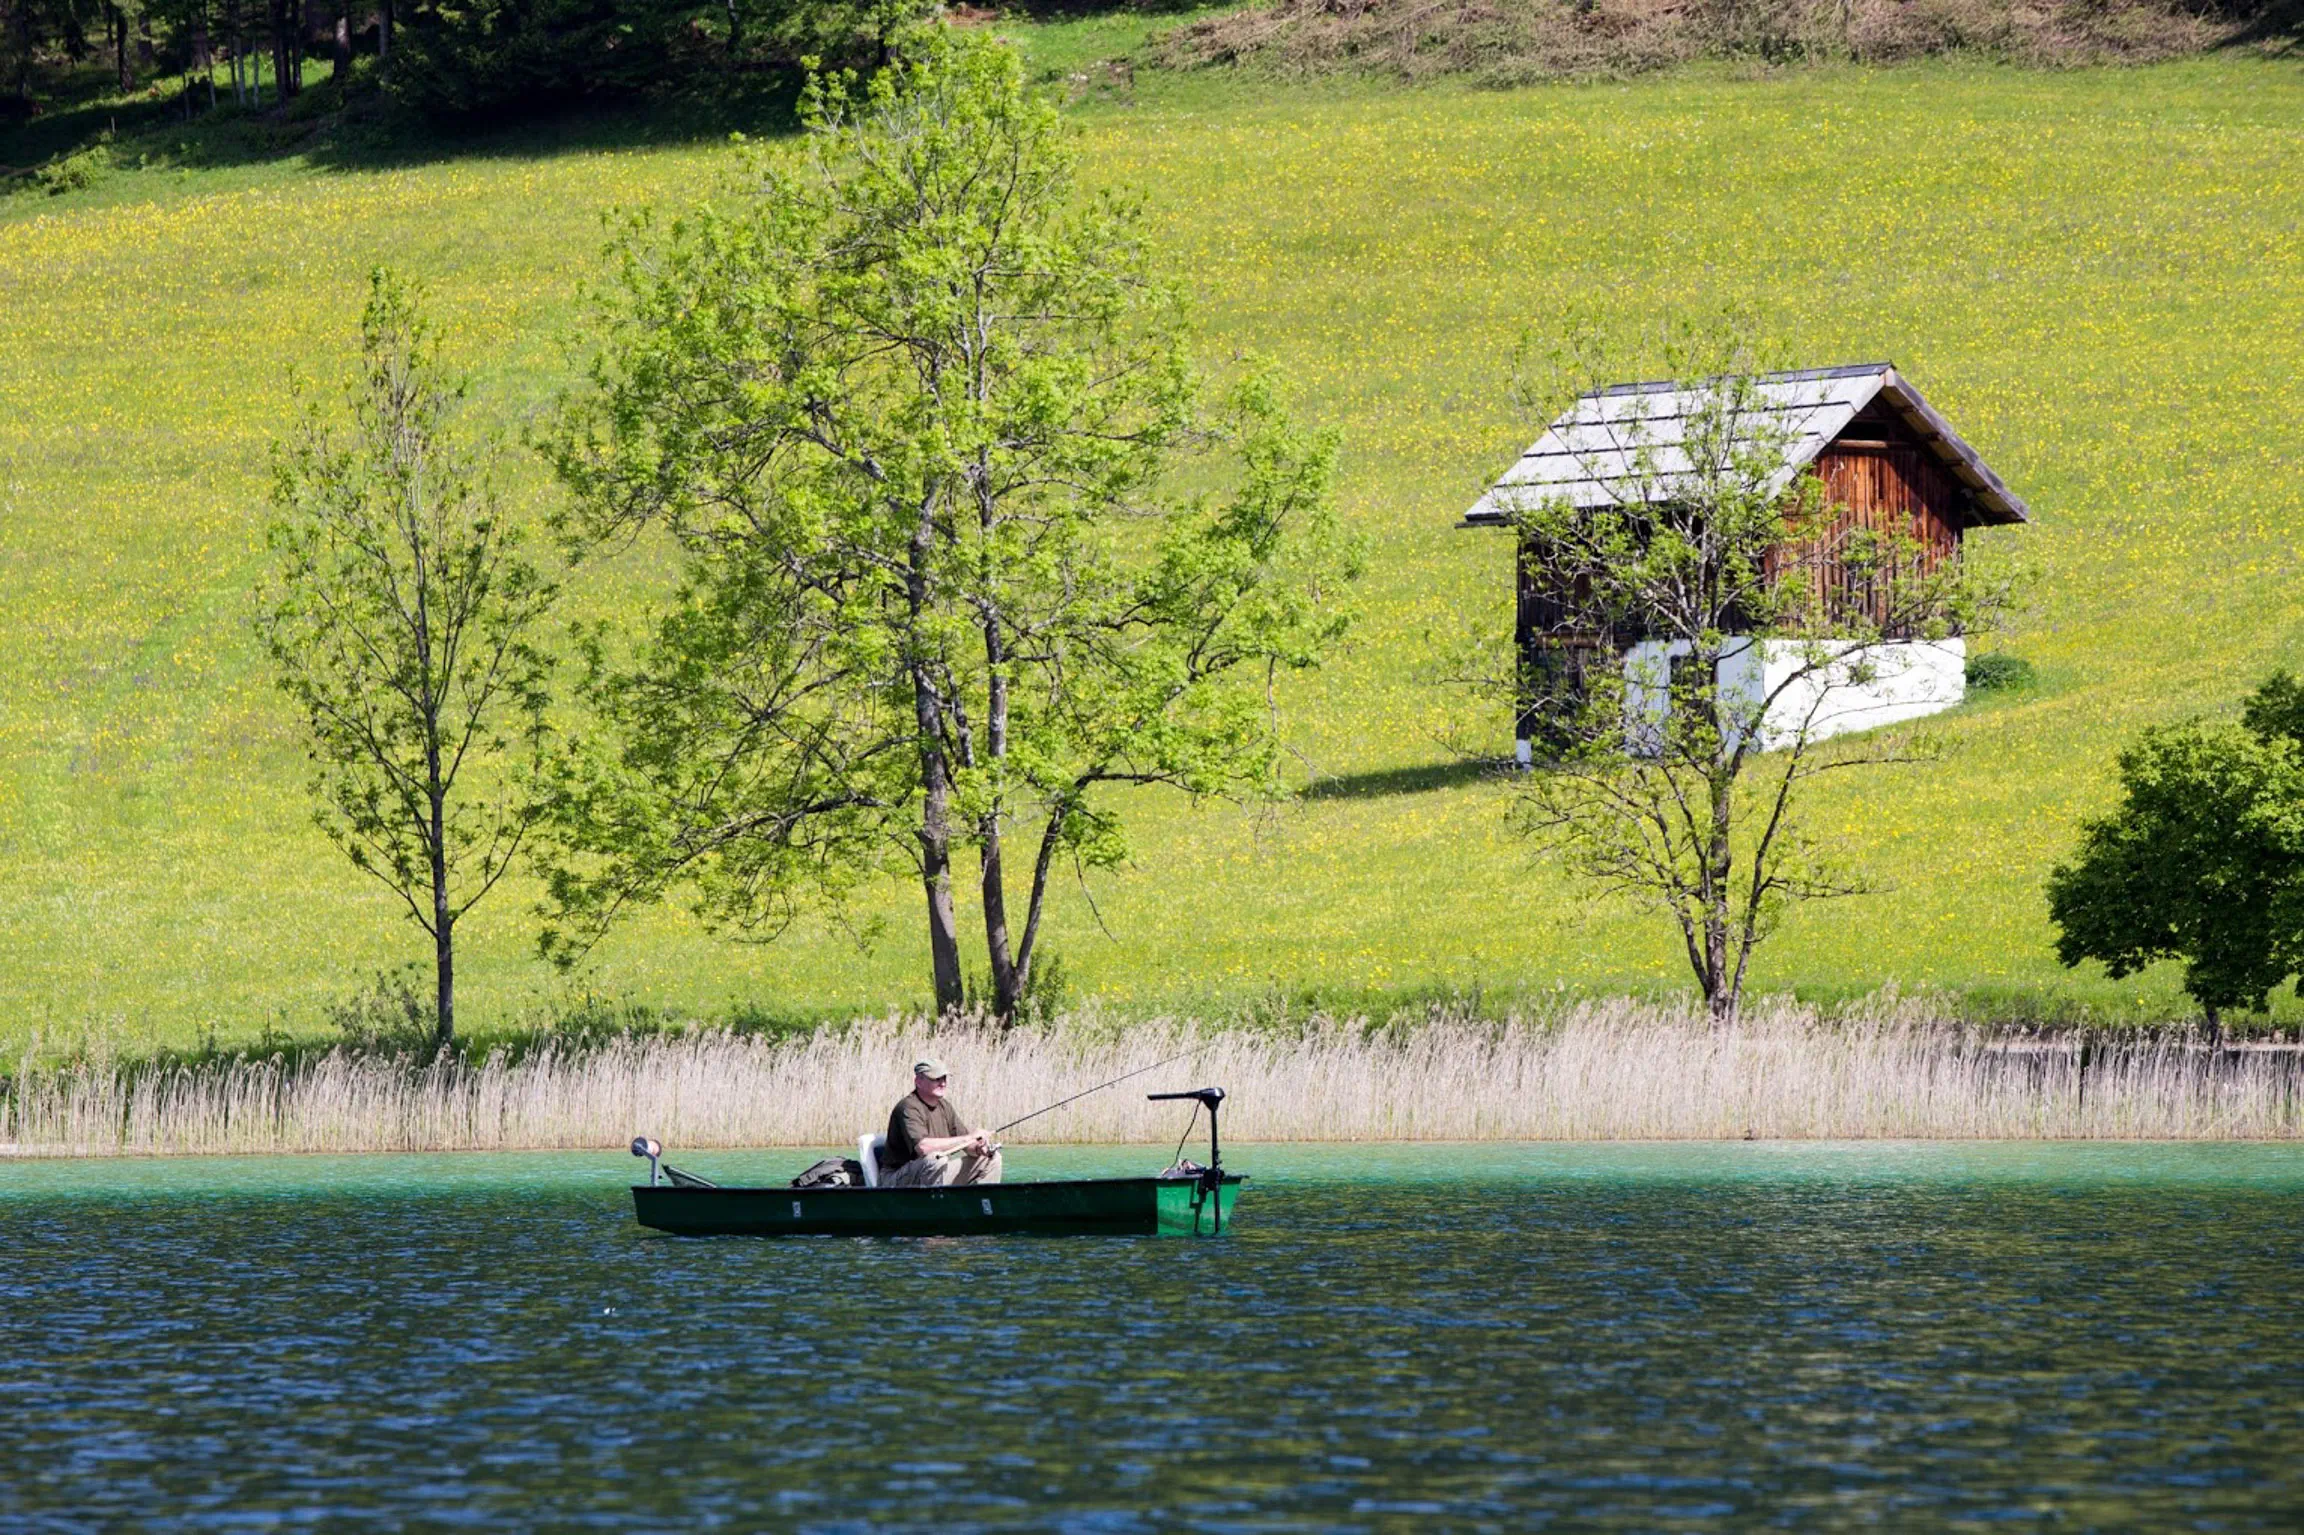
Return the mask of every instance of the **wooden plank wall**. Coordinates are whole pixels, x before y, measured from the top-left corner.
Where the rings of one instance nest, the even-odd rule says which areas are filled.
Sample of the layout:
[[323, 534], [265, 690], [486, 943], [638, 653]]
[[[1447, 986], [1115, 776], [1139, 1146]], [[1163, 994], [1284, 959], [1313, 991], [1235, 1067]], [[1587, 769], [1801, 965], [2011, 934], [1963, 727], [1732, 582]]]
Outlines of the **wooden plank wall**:
[[[1958, 557], [1963, 526], [1968, 519], [1961, 487], [1933, 456], [1917, 444], [1854, 437], [1852, 433], [1825, 449], [1814, 465], [1827, 502], [1840, 510], [1826, 537], [1836, 538], [1857, 527], [1891, 538], [1912, 540], [1924, 572], [1932, 573]], [[1886, 619], [1884, 594], [1827, 559], [1815, 574], [1825, 599], [1836, 612], [1869, 612], [1876, 621]]]
[[[1916, 542], [1924, 571], [1932, 572], [1958, 558], [1963, 530], [1977, 519], [1967, 494], [1931, 451], [1918, 442], [1899, 418], [1868, 413], [1855, 419], [1814, 461], [1827, 503], [1841, 510], [1824, 535], [1829, 540], [1855, 526]], [[1566, 607], [1544, 586], [1530, 550], [1518, 550], [1517, 637], [1523, 656], [1544, 645], [1629, 644], [1642, 636], [1634, 633], [1601, 637], [1571, 632]], [[1869, 612], [1875, 621], [1885, 621], [1885, 595], [1826, 561], [1813, 577], [1836, 612]]]

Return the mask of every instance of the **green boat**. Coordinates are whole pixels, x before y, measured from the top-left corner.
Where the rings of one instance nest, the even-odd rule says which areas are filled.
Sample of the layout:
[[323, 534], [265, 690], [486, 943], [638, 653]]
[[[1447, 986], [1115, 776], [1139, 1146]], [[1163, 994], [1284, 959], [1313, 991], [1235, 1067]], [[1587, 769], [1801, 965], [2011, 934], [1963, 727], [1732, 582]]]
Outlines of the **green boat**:
[[796, 1235], [951, 1236], [1008, 1234], [1176, 1236], [1215, 1235], [1227, 1228], [1244, 1177], [1227, 1173], [1213, 1183], [1199, 1176], [1035, 1181], [939, 1188], [878, 1189], [859, 1187], [784, 1188], [636, 1185], [631, 1188], [640, 1225], [681, 1235]]
[[1219, 1087], [1147, 1096], [1153, 1100], [1192, 1100], [1210, 1112], [1210, 1162], [1205, 1168], [1185, 1162], [1155, 1177], [1031, 1181], [939, 1187], [884, 1188], [833, 1184], [781, 1187], [724, 1187], [660, 1163], [661, 1145], [646, 1136], [634, 1140], [632, 1151], [650, 1162], [650, 1182], [631, 1187], [639, 1224], [677, 1235], [762, 1235], [949, 1236], [1012, 1234], [1178, 1236], [1220, 1235], [1231, 1223], [1232, 1211], [1246, 1178], [1222, 1171], [1216, 1117], [1225, 1093]]

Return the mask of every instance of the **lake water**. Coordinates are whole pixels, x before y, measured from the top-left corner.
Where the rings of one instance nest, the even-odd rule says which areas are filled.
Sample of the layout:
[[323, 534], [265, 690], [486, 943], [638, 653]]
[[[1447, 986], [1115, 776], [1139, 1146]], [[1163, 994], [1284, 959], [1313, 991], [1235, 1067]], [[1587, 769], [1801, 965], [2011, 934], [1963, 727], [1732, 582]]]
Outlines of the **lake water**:
[[[638, 1164], [619, 1153], [0, 1164], [0, 1529], [28, 1531], [446, 1527], [652, 1529], [1378, 1530], [1983, 1524], [2085, 1528], [2293, 1529], [2304, 1523], [2304, 1147], [2120, 1145], [1233, 1148], [1254, 1183], [1225, 1239], [692, 1240], [642, 1233], [623, 1190]], [[1168, 1151], [1010, 1149], [1011, 1177], [1156, 1168]], [[788, 1179], [803, 1153], [673, 1153], [722, 1181]]]

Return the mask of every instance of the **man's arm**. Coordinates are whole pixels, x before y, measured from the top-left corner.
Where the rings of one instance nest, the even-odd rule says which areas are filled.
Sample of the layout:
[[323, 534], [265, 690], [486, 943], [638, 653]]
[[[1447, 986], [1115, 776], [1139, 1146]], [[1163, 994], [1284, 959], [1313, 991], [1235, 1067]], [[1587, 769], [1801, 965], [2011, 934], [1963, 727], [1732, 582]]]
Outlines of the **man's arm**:
[[953, 1135], [927, 1138], [918, 1142], [921, 1156], [936, 1156], [963, 1150], [979, 1155], [989, 1155], [992, 1148], [989, 1133], [964, 1129]]

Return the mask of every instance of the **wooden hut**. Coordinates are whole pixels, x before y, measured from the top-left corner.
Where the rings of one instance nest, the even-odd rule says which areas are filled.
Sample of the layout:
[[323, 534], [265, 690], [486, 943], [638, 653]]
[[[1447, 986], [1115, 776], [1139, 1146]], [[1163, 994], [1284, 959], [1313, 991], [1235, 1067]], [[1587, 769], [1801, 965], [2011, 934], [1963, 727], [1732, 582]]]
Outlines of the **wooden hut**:
[[[1854, 526], [1912, 541], [1929, 565], [1957, 558], [1970, 528], [2028, 522], [2026, 506], [1893, 365], [1883, 362], [1765, 374], [1755, 378], [1748, 412], [1753, 440], [1782, 444], [1781, 485], [1788, 490], [1800, 474], [1816, 475], [1829, 511], [1821, 536], [1833, 547], [1837, 533]], [[1517, 508], [1539, 498], [1592, 508], [1663, 499], [1690, 465], [1678, 449], [1683, 421], [1704, 407], [1702, 395], [1669, 381], [1619, 385], [1585, 395], [1560, 416], [1464, 517], [1463, 526], [1512, 526]], [[1887, 669], [1877, 697], [1841, 700], [1826, 731], [1865, 728], [1950, 707], [1964, 696], [1965, 642], [1889, 634], [1911, 649]], [[1572, 651], [1596, 638], [1565, 633], [1560, 595], [1545, 588], [1542, 554], [1523, 543], [1518, 558], [1517, 642], [1533, 674], [1574, 668]], [[1828, 600], [1841, 605], [1865, 603], [1864, 584], [1826, 559], [1811, 567], [1808, 578], [1823, 583]], [[1518, 730], [1523, 760], [1529, 755], [1530, 720]], [[1610, 644], [1638, 645], [1644, 635], [1609, 635]], [[1751, 667], [1766, 665], [1756, 650]]]

